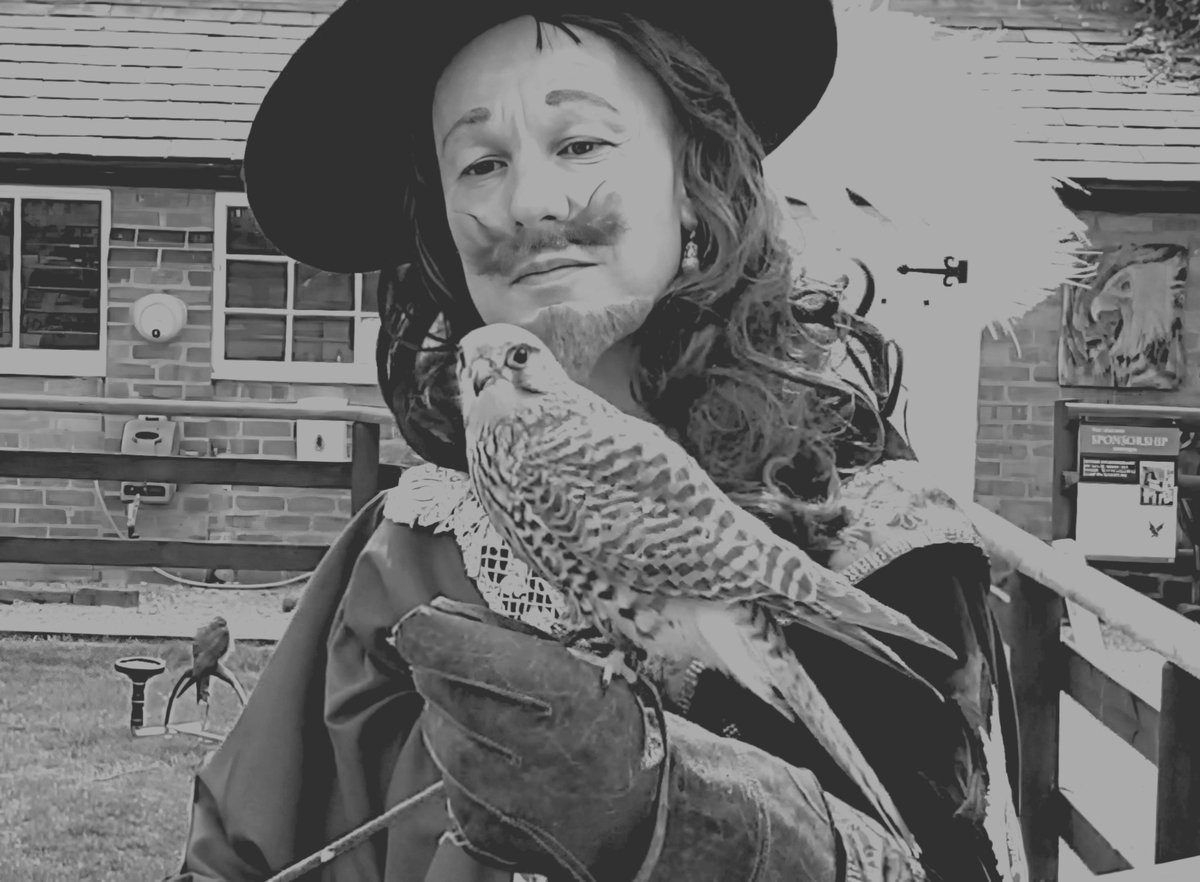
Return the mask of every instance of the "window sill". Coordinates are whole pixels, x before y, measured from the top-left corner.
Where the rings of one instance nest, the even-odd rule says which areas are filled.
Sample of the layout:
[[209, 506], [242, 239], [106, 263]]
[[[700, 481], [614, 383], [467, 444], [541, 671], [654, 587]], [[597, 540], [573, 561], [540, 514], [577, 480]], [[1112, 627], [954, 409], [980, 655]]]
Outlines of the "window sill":
[[350, 364], [261, 362], [214, 361], [212, 377], [217, 380], [323, 385], [341, 384], [346, 385], [375, 385], [377, 381], [376, 365]]
[[106, 372], [106, 354], [102, 351], [24, 350], [0, 349], [0, 375], [20, 375], [89, 378], [104, 377]]

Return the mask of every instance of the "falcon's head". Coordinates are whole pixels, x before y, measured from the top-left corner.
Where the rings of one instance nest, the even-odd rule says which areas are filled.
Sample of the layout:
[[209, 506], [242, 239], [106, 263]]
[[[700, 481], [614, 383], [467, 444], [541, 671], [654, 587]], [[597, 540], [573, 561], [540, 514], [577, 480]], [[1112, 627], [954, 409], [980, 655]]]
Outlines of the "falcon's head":
[[550, 351], [535, 335], [521, 328], [506, 324], [493, 324], [469, 332], [459, 343], [457, 370], [460, 401], [464, 421], [468, 426], [480, 419], [487, 419], [507, 413], [543, 395], [569, 386], [571, 382], [563, 368]]

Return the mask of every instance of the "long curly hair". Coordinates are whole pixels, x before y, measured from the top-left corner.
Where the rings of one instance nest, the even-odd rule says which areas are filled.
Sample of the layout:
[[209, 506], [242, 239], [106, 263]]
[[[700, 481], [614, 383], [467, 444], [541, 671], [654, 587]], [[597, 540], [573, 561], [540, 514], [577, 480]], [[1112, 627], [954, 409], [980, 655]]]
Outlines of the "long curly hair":
[[[880, 460], [887, 435], [875, 401], [886, 397], [886, 382], [864, 396], [830, 371], [832, 345], [852, 335], [869, 357], [876, 379], [886, 375], [886, 343], [872, 327], [839, 309], [836, 289], [799, 273], [781, 233], [782, 209], [768, 193], [762, 172], [763, 146], [738, 109], [721, 74], [683, 39], [627, 14], [565, 14], [538, 17], [537, 48], [548, 25], [579, 41], [572, 28], [583, 28], [612, 42], [638, 60], [658, 81], [670, 103], [680, 135], [678, 153], [684, 184], [698, 215], [699, 270], [676, 277], [633, 339], [639, 357], [632, 394], [650, 416], [689, 451], [733, 500], [803, 547], [819, 551], [844, 521], [836, 499], [839, 479], [848, 471]], [[413, 126], [416, 183], [403, 209], [412, 222], [419, 259], [380, 277], [382, 325], [377, 354], [380, 386], [408, 443], [423, 460], [465, 471], [464, 438], [454, 373], [456, 342], [483, 323], [469, 296], [449, 230], [429, 130]]]

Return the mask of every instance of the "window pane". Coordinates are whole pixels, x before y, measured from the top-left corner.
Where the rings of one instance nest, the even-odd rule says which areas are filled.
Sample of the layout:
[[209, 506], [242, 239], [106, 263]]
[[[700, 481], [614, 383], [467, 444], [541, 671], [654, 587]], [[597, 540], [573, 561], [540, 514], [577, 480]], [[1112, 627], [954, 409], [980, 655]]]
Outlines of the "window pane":
[[225, 355], [226, 359], [246, 360], [283, 361], [285, 353], [286, 317], [229, 314], [225, 319]]
[[226, 279], [226, 306], [232, 308], [267, 308], [284, 309], [287, 304], [287, 264], [282, 262], [256, 262], [231, 260], [227, 262]]
[[296, 282], [294, 308], [300, 310], [354, 310], [353, 276], [331, 273], [301, 264], [296, 264]]
[[96, 202], [26, 199], [21, 204], [22, 239], [21, 328], [20, 344], [24, 348], [67, 350], [99, 350], [101, 285], [100, 204]]
[[359, 363], [374, 364], [376, 356], [376, 348], [381, 325], [380, 317], [366, 313], [359, 321], [357, 335], [355, 339], [355, 350], [356, 358]]
[[14, 202], [10, 200], [0, 200], [0, 346], [9, 347], [13, 346], [12, 283], [13, 271], [12, 248]]
[[227, 208], [226, 252], [232, 254], [282, 255], [263, 234], [248, 207], [232, 207]]
[[362, 307], [363, 313], [374, 314], [378, 315], [377, 294], [378, 286], [381, 273], [380, 271], [375, 271], [363, 275], [363, 286]]
[[353, 320], [348, 318], [327, 319], [307, 317], [296, 317], [294, 323], [292, 360], [299, 362], [324, 362], [347, 363], [353, 362]]

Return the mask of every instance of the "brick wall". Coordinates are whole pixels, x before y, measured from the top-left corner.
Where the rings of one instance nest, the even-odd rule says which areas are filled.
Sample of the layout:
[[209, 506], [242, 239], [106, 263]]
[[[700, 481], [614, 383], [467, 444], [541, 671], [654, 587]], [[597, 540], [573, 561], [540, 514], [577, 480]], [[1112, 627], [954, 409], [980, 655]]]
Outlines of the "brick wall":
[[[1200, 405], [1200, 219], [1200, 214], [1149, 214], [1125, 215], [1085, 212], [1080, 215], [1087, 224], [1093, 245], [1100, 247], [1135, 244], [1183, 244], [1192, 250], [1183, 333], [1190, 364], [1183, 385], [1176, 391], [1095, 389], [1058, 386], [1057, 353], [1062, 303], [1058, 294], [1028, 313], [1017, 329], [1017, 345], [1008, 340], [992, 341], [985, 336], [981, 370], [976, 495], [979, 502], [1037, 536], [1050, 539], [1053, 403], [1061, 397], [1100, 403]], [[1142, 590], [1157, 594], [1163, 590], [1160, 578], [1113, 568], [1110, 572]]]
[[[383, 404], [375, 386], [328, 386], [212, 380], [211, 362], [214, 194], [210, 192], [151, 189], [113, 189], [109, 269], [108, 352], [106, 378], [81, 380], [21, 376], [2, 379], [6, 390], [49, 395], [96, 395], [156, 399], [290, 401], [313, 396], [340, 396], [359, 404]], [[184, 485], [168, 505], [141, 505], [137, 528], [143, 537], [309, 543], [331, 542], [350, 517], [350, 492], [279, 488]], [[98, 503], [92, 481], [0, 479], [0, 528], [13, 535], [94, 537], [113, 533], [104, 510], [123, 528], [124, 511], [116, 481], [101, 482], [104, 509]], [[53, 450], [118, 451], [127, 416], [65, 415], [0, 412], [0, 446]], [[294, 425], [289, 421], [181, 419], [181, 451], [191, 454], [295, 458]], [[187, 325], [176, 339], [162, 344], [145, 342], [131, 326], [130, 307], [139, 298], [154, 291], [177, 295], [188, 307]], [[128, 577], [126, 571], [102, 571], [88, 567], [53, 567], [0, 564], [0, 579], [66, 580]], [[247, 582], [274, 579], [279, 573], [235, 573]], [[390, 450], [396, 450], [395, 431], [383, 431]], [[150, 571], [137, 570], [136, 579], [162, 580]], [[186, 578], [202, 578], [201, 571], [180, 570]]]
[[[47, 479], [22, 479], [0, 478], [0, 531], [8, 535], [41, 537], [53, 536], [92, 538], [100, 535], [101, 514], [94, 500], [94, 491], [90, 482]], [[85, 414], [53, 417], [37, 413], [0, 411], [0, 447], [34, 449], [103, 450], [104, 438], [102, 421], [99, 416]], [[99, 395], [103, 393], [103, 381], [94, 378], [82, 379], [9, 376], [2, 378], [5, 390], [12, 393], [75, 396]], [[86, 571], [79, 568], [0, 564], [0, 581], [22, 579], [51, 579], [77, 577]]]
[[1049, 538], [1053, 411], [1053, 402], [1060, 397], [1057, 375], [1057, 338], [1061, 295], [1054, 296], [1030, 312], [1016, 329], [1015, 340], [984, 335], [981, 351], [976, 481], [976, 501], [1040, 538]]

